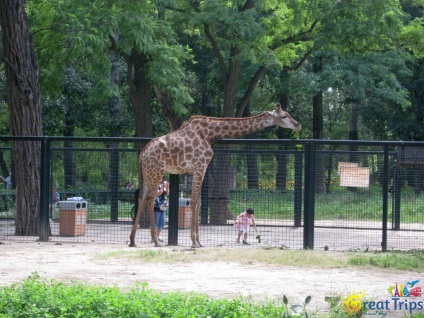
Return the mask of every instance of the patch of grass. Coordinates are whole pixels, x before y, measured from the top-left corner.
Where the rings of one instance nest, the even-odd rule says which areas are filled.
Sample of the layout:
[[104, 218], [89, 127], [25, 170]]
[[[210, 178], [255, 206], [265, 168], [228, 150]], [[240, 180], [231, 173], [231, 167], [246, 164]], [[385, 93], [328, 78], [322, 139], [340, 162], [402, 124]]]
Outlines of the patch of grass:
[[133, 261], [138, 260], [141, 262], [163, 262], [167, 263], [178, 262], [231, 262], [245, 264], [265, 264], [281, 266], [295, 266], [304, 267], [327, 268], [353, 266], [357, 266], [373, 268], [383, 268], [407, 271], [424, 271], [424, 251], [402, 252], [372, 253], [363, 252], [359, 253], [348, 252], [344, 253], [309, 250], [281, 250], [277, 248], [265, 249], [239, 249], [217, 248], [187, 249], [163, 248], [161, 249], [150, 249], [139, 251], [123, 251], [100, 254], [100, 258], [118, 257], [119, 258], [125, 257], [129, 258]]
[[[95, 286], [77, 282], [69, 284], [43, 280], [35, 273], [30, 277], [14, 285], [0, 287], [0, 318], [41, 317], [51, 318], [60, 317], [120, 317], [124, 318], [135, 317], [260, 317], [282, 317], [282, 313], [286, 312], [285, 304], [277, 304], [272, 301], [253, 301], [248, 298], [241, 297], [229, 300], [221, 300], [213, 299], [204, 294], [175, 292], [165, 293], [160, 293], [151, 289], [145, 284], [139, 284], [129, 291], [123, 291], [115, 287], [109, 287]], [[329, 313], [309, 313], [309, 317], [324, 318], [339, 318], [350, 317], [341, 309], [340, 299], [336, 299]], [[414, 313], [408, 318], [424, 318], [424, 313]], [[295, 317], [306, 317], [305, 313]]]
[[[365, 219], [370, 221], [375, 220], [381, 221], [382, 215], [382, 204], [383, 200], [380, 186], [373, 185], [366, 189], [359, 188], [355, 191], [349, 191], [346, 187], [332, 186], [331, 191], [325, 194], [316, 195], [315, 202], [315, 220], [331, 220], [335, 219], [352, 220]], [[293, 217], [294, 195], [294, 191], [287, 191], [285, 194], [278, 191], [273, 187], [269, 189], [247, 189], [239, 188], [230, 192], [230, 200], [229, 207], [232, 212], [236, 214], [248, 207], [255, 207], [255, 217], [259, 219], [289, 219]], [[401, 194], [401, 200], [402, 212], [400, 216], [402, 223], [407, 223], [424, 222], [424, 216], [418, 212], [423, 210], [424, 206], [424, 195], [416, 195], [410, 187], [403, 187]], [[391, 211], [389, 211], [389, 220], [391, 216]]]
[[93, 286], [75, 282], [71, 284], [65, 284], [52, 281], [41, 281], [37, 274], [21, 282], [8, 287], [0, 287], [0, 317], [12, 318], [17, 317], [132, 317], [281, 317], [284, 307], [276, 305], [270, 301], [254, 303], [245, 298], [239, 298], [232, 300], [218, 300], [212, 299], [205, 295], [192, 293], [188, 294], [177, 292], [162, 294], [148, 288], [146, 284], [141, 284], [128, 292], [124, 292], [115, 287], [107, 287]]
[[283, 251], [277, 248], [265, 249], [239, 249], [217, 248], [187, 249], [164, 248], [160, 249], [150, 249], [139, 251], [125, 251], [106, 253], [97, 256], [101, 258], [115, 257], [120, 258], [124, 257], [129, 258], [133, 261], [138, 260], [141, 262], [160, 262], [164, 263], [181, 262], [231, 262], [245, 264], [261, 264], [293, 266], [315, 267], [326, 268], [346, 266], [348, 263], [348, 255], [345, 253], [324, 253], [320, 251], [311, 251], [287, 250]]
[[424, 251], [415, 251], [413, 252], [398, 252], [376, 253], [367, 253], [355, 254], [351, 255], [348, 261], [348, 265], [361, 266], [369, 266], [373, 267], [393, 269], [405, 271], [415, 271], [424, 272]]

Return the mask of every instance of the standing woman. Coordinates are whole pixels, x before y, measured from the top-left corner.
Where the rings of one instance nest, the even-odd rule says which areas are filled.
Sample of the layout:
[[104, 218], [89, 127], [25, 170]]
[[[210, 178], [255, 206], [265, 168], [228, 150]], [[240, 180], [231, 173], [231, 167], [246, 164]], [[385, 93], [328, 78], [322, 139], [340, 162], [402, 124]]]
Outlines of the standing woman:
[[163, 238], [160, 238], [160, 234], [165, 224], [166, 211], [168, 206], [166, 197], [169, 190], [169, 185], [164, 176], [162, 181], [158, 188], [155, 201], [154, 210], [155, 228], [157, 237], [159, 242], [163, 242]]

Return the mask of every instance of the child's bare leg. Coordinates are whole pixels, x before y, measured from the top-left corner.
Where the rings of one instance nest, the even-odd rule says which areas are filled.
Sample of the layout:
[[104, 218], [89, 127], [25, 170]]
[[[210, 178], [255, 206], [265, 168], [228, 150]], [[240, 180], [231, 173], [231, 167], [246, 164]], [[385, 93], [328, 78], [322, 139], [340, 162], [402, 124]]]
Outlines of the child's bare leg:
[[251, 245], [247, 242], [248, 233], [246, 231], [244, 234], [243, 244], [247, 245]]
[[236, 242], [239, 243], [240, 243], [240, 238], [243, 232], [241, 230], [240, 232], [239, 230], [238, 235]]

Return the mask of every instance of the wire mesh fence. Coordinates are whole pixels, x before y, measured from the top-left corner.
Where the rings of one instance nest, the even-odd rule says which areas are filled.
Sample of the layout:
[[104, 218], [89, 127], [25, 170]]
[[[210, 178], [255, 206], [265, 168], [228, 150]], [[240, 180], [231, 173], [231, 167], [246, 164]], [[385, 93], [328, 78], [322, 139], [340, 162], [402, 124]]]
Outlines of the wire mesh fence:
[[[302, 140], [225, 140], [214, 145], [215, 156], [206, 173], [202, 188], [202, 199], [200, 211], [200, 241], [203, 246], [258, 247], [289, 249], [311, 248], [329, 250], [403, 250], [422, 249], [424, 242], [424, 150], [424, 143], [322, 141]], [[38, 212], [40, 231], [47, 226], [48, 240], [60, 242], [98, 242], [127, 244], [133, 224], [138, 186], [138, 154], [149, 139], [125, 138], [66, 138], [42, 137], [46, 144], [39, 174], [47, 176], [41, 179]], [[18, 217], [22, 204], [20, 185], [32, 179], [18, 181], [19, 160], [14, 158], [13, 137], [0, 138], [0, 167], [2, 175], [0, 195], [0, 239], [26, 240], [39, 239], [41, 234], [36, 232], [22, 234], [17, 228], [23, 219]], [[175, 239], [172, 229], [177, 229], [176, 243], [181, 246], [191, 246], [190, 225], [193, 212], [189, 204], [192, 184], [191, 176], [183, 175], [172, 179], [171, 187], [178, 187], [179, 206], [166, 212], [166, 224], [161, 236], [166, 244]], [[236, 243], [237, 233], [233, 225], [237, 216], [248, 208], [254, 208], [257, 231], [251, 226], [248, 238], [249, 246]], [[151, 244], [150, 231], [145, 219], [137, 231], [136, 244]], [[169, 221], [171, 213], [178, 214], [176, 225]], [[43, 214], [48, 221], [43, 223]]]

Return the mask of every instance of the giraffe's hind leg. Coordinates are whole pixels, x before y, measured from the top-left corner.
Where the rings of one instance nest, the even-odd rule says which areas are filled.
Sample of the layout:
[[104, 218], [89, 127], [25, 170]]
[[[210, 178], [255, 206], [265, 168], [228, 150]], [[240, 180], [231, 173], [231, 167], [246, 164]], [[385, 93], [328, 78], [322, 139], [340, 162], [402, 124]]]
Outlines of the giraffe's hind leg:
[[150, 230], [151, 238], [154, 243], [155, 248], [156, 247], [160, 247], [163, 245], [159, 243], [157, 235], [155, 223], [154, 208], [154, 204], [157, 193], [158, 186], [160, 185], [162, 179], [163, 173], [161, 173], [152, 178], [148, 185], [148, 191], [147, 198], [148, 198], [147, 202], [149, 202], [148, 209], [149, 214]]
[[135, 238], [139, 222], [141, 217], [142, 211], [144, 211], [144, 210], [146, 206], [146, 198], [144, 195], [140, 198], [139, 196], [138, 200], [139, 202], [138, 206], [138, 210], [136, 211], [136, 215], [133, 226], [130, 236], [130, 243], [129, 247], [136, 247], [135, 240]]

